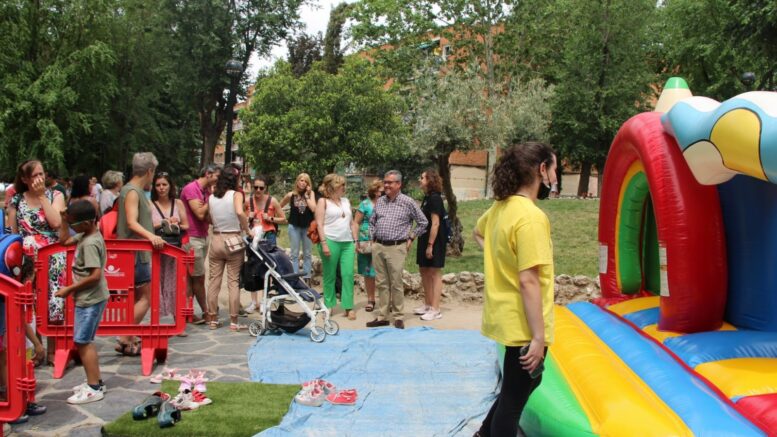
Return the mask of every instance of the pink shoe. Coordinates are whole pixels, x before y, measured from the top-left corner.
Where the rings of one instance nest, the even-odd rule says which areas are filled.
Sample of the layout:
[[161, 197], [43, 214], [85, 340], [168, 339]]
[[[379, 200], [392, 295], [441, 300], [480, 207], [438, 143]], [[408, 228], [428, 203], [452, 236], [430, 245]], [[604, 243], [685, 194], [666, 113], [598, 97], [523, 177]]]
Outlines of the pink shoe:
[[302, 390], [308, 392], [316, 388], [322, 391], [326, 394], [328, 394], [336, 390], [336, 388], [333, 384], [326, 381], [322, 379], [314, 379], [316, 380], [307, 381], [302, 384]]
[[295, 401], [300, 404], [308, 406], [319, 407], [323, 404], [326, 399], [326, 394], [316, 386], [310, 392], [303, 390], [295, 396]]
[[165, 367], [162, 372], [150, 378], [150, 382], [156, 384], [161, 384], [165, 380], [175, 380], [179, 378], [177, 374], [178, 370], [177, 368], [172, 368], [172, 369]]
[[326, 398], [326, 400], [333, 404], [338, 405], [355, 405], [357, 398], [357, 393], [355, 389], [348, 389], [330, 393]]
[[205, 382], [209, 382], [209, 378], [205, 378], [206, 371], [196, 371], [195, 374], [193, 384], [194, 382], [194, 390], [202, 393], [206, 392]]

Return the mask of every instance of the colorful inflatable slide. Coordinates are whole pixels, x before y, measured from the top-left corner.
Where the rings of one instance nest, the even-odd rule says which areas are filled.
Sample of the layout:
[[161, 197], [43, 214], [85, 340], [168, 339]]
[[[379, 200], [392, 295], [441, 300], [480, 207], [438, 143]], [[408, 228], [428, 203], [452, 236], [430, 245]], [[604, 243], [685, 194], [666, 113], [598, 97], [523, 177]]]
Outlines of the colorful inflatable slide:
[[683, 79], [671, 78], [654, 112], [640, 114], [624, 123], [611, 146], [604, 175], [599, 222], [601, 299], [594, 303], [576, 303], [556, 309], [556, 341], [550, 349], [542, 384], [528, 403], [520, 424], [528, 435], [567, 436], [777, 436], [777, 182], [777, 92], [750, 92], [720, 103], [708, 98], [692, 97]]

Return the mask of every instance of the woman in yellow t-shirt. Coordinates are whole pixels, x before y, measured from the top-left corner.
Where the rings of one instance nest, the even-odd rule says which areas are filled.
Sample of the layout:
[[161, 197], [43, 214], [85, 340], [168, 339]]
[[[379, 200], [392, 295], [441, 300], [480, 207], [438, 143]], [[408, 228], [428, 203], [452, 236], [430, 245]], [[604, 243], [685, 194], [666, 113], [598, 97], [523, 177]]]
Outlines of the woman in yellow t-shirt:
[[492, 185], [496, 201], [478, 220], [474, 233], [475, 239], [484, 250], [485, 296], [483, 311], [482, 334], [506, 346], [501, 391], [475, 437], [516, 436], [522, 411], [530, 395], [540, 384], [545, 352], [553, 339], [553, 299], [554, 290], [553, 253], [549, 222], [546, 215], [535, 204], [536, 200], [547, 198], [552, 184], [556, 183], [556, 157], [551, 147], [541, 143], [532, 142], [512, 146], [504, 151], [495, 166]]

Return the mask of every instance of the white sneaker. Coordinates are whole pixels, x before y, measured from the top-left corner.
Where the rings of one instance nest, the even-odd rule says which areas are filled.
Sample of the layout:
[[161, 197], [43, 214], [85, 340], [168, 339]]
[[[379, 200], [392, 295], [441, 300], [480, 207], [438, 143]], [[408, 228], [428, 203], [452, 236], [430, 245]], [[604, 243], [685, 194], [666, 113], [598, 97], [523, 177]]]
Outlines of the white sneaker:
[[67, 399], [67, 402], [71, 404], [84, 404], [93, 402], [101, 400], [104, 398], [104, 394], [102, 390], [95, 390], [87, 385], [87, 386], [76, 392], [72, 396]]
[[432, 308], [426, 313], [420, 317], [422, 321], [423, 320], [426, 321], [430, 321], [443, 318], [441, 312]]
[[[85, 382], [79, 385], [73, 387], [72, 389], [74, 393], [80, 391], [85, 387], [89, 387], [87, 382], [85, 380]], [[100, 392], [101, 390], [104, 394], [106, 390], [106, 388], [105, 383], [100, 386]]]
[[415, 315], [423, 315], [430, 311], [432, 309], [430, 306], [426, 305], [422, 305], [414, 309], [413, 311]]
[[254, 302], [251, 302], [249, 306], [244, 309], [244, 311], [248, 314], [250, 314], [256, 311], [257, 308]]

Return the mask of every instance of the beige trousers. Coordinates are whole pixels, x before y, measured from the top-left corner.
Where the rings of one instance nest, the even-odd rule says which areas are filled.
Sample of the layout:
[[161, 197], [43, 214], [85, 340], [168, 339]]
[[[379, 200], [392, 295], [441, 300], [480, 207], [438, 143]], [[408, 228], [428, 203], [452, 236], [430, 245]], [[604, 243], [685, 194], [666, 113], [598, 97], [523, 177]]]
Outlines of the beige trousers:
[[209, 270], [207, 290], [207, 299], [208, 313], [215, 318], [218, 314], [218, 301], [222, 286], [222, 281], [225, 269], [227, 278], [227, 288], [229, 295], [229, 309], [230, 317], [234, 318], [238, 317], [239, 307], [239, 273], [244, 260], [244, 249], [232, 254], [228, 254], [224, 240], [233, 234], [214, 234], [210, 239], [209, 252]]
[[372, 258], [376, 276], [376, 288], [379, 298], [379, 309], [378, 320], [402, 320], [404, 307], [404, 287], [402, 279], [403, 269], [407, 252], [407, 245], [404, 243], [392, 246], [385, 246], [375, 242], [373, 246]]

